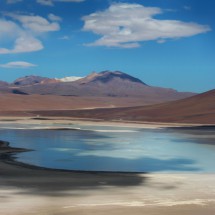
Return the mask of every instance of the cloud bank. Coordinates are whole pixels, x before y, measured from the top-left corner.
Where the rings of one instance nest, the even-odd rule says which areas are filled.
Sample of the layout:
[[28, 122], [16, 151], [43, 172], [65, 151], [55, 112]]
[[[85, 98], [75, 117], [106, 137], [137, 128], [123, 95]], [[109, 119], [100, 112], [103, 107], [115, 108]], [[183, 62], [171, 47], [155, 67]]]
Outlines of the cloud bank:
[[37, 0], [36, 2], [42, 5], [49, 6], [54, 6], [54, 3], [57, 2], [77, 2], [75, 3], [86, 1], [84, 0]]
[[156, 19], [155, 16], [164, 13], [163, 9], [156, 7], [145, 7], [139, 4], [117, 3], [113, 3], [108, 9], [104, 11], [100, 11], [83, 17], [84, 24], [83, 31], [90, 31], [96, 34], [101, 36], [101, 38], [92, 43], [86, 45], [93, 46], [104, 46], [111, 47], [132, 48], [139, 47], [141, 41], [150, 41], [154, 40], [162, 43], [169, 39], [173, 39], [186, 37], [190, 37], [198, 34], [205, 33], [211, 30], [209, 26], [205, 25], [201, 25], [196, 23], [190, 22], [185, 22], [178, 20], [164, 20]]
[[0, 37], [1, 41], [8, 43], [13, 43], [13, 48], [6, 48], [0, 47], [0, 54], [12, 54], [30, 52], [38, 51], [43, 49], [44, 47], [40, 38], [44, 33], [47, 33], [60, 30], [59, 22], [61, 18], [53, 14], [49, 14], [47, 19], [40, 16], [26, 15], [7, 13], [4, 18], [0, 19]]
[[0, 64], [0, 67], [5, 68], [13, 68], [13, 69], [15, 68], [20, 69], [24, 69], [38, 66], [34, 64], [33, 64], [23, 61], [14, 61], [16, 62], [11, 62], [4, 64]]

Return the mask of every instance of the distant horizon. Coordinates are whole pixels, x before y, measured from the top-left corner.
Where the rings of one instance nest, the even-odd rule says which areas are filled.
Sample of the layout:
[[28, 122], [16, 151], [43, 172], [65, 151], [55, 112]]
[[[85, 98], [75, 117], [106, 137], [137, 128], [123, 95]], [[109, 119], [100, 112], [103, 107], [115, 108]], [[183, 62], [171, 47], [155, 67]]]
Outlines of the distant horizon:
[[2, 0], [0, 4], [0, 47], [0, 80], [12, 83], [15, 79], [29, 75], [33, 75], [51, 78], [61, 78], [73, 76], [84, 77], [94, 71], [98, 72], [107, 70], [116, 71], [121, 71], [141, 80], [149, 85], [170, 88], [183, 92], [192, 92], [201, 93], [214, 89], [215, 67], [215, 45], [214, 41], [215, 35], [215, 16], [214, 12], [215, 1], [207, 0], [155, 0], [151, 1], [145, 0], [121, 0], [117, 1], [101, 0], [33, 0], [29, 1], [21, 0]]

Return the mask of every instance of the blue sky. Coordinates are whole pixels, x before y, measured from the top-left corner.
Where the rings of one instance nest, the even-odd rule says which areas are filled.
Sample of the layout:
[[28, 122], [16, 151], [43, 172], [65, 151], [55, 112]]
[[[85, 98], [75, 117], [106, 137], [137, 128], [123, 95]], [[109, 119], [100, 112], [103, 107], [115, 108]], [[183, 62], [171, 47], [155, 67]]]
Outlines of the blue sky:
[[61, 78], [67, 76], [85, 76], [94, 71], [99, 72], [105, 70], [119, 70], [141, 79], [146, 83], [150, 85], [173, 88], [182, 91], [203, 92], [215, 88], [215, 44], [214, 40], [215, 18], [214, 10], [215, 6], [215, 1], [207, 0], [123, 0], [0, 0], [0, 79], [11, 82], [18, 77], [32, 74], [41, 76]]

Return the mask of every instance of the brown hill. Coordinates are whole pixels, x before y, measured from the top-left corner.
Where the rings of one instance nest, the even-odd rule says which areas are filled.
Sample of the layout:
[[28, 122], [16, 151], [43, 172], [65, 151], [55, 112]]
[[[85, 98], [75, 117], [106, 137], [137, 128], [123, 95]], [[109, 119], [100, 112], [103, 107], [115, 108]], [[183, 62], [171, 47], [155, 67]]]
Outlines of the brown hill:
[[113, 97], [85, 97], [67, 96], [45, 95], [26, 95], [7, 93], [0, 93], [0, 111], [2, 115], [6, 110], [7, 112], [14, 111], [25, 111], [23, 112], [42, 110], [70, 110], [77, 109], [102, 108], [125, 107], [141, 105], [147, 105], [152, 103], [156, 103], [157, 101], [141, 99], [142, 98], [133, 98], [123, 97], [119, 98]]
[[154, 105], [146, 106], [135, 107], [121, 108], [102, 109], [71, 111], [54, 111], [40, 112], [39, 115], [50, 116], [67, 116], [81, 118], [112, 120], [118, 120], [137, 121], [159, 122], [192, 123], [215, 124], [215, 90], [212, 90], [205, 93], [200, 94], [192, 97], [177, 101]]
[[2, 93], [6, 92], [10, 92], [11, 90], [7, 87], [9, 87], [9, 84], [7, 82], [1, 81], [0, 82], [0, 92]]
[[0, 82], [0, 87], [4, 87], [9, 85], [7, 82], [1, 81]]
[[12, 85], [19, 86], [31, 86], [37, 84], [42, 84], [55, 83], [60, 82], [55, 79], [52, 79], [44, 77], [37, 76], [31, 75], [32, 76], [27, 76], [20, 78], [16, 79], [12, 84]]

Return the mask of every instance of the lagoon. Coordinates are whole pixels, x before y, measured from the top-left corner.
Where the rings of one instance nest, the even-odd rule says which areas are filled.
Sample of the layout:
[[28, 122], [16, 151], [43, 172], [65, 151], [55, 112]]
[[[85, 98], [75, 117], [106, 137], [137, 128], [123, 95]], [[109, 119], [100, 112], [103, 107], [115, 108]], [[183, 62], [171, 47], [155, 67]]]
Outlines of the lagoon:
[[89, 126], [71, 124], [67, 125], [60, 124], [54, 129], [50, 126], [21, 125], [14, 125], [11, 126], [0, 125], [0, 140], [9, 141], [11, 146], [30, 149], [33, 151], [15, 154], [14, 159], [20, 162], [47, 168], [71, 170], [92, 171], [140, 172], [188, 172], [215, 173], [215, 127], [195, 128], [154, 129], [132, 128], [126, 128], [110, 126]]

